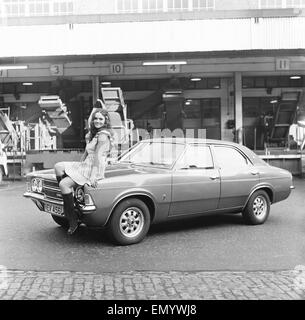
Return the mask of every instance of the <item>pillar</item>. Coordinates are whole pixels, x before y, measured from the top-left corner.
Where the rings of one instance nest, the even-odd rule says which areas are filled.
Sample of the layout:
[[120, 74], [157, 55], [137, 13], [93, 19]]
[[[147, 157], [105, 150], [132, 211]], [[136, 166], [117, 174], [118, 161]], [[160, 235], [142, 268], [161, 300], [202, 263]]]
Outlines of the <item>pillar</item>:
[[99, 76], [93, 76], [92, 79], [92, 96], [93, 100], [92, 98], [93, 105], [94, 105], [98, 98], [99, 100], [100, 96], [100, 83]]
[[243, 134], [242, 129], [243, 129], [242, 108], [242, 76], [241, 72], [235, 72], [234, 78], [235, 90], [235, 118], [236, 139], [238, 143], [242, 144], [243, 138], [242, 140]]

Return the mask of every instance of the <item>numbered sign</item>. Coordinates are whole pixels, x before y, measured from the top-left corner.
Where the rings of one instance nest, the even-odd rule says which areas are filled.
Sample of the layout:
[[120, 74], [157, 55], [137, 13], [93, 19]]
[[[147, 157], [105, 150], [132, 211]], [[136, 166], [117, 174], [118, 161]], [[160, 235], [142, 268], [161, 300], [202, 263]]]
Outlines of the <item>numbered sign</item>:
[[59, 64], [55, 64], [50, 66], [50, 71], [51, 75], [56, 76], [63, 76], [63, 65]]
[[276, 70], [289, 70], [290, 68], [290, 60], [288, 59], [284, 59], [280, 58], [282, 59], [276, 59]]
[[167, 72], [170, 73], [180, 73], [181, 69], [181, 65], [177, 65], [173, 64], [171, 65], [167, 65]]
[[110, 64], [110, 74], [115, 75], [119, 75], [124, 73], [124, 67], [122, 63], [113, 63], [115, 64]]

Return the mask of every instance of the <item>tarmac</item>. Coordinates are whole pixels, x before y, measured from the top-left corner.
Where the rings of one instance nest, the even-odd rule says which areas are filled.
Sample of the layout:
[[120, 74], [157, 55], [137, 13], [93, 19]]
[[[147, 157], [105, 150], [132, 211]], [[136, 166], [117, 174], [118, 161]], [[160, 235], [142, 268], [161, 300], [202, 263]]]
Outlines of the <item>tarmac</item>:
[[275, 271], [235, 272], [226, 271], [222, 272], [138, 272], [104, 273], [100, 274], [79, 272], [51, 272], [21, 271], [0, 269], [0, 300], [305, 300], [305, 266], [299, 266], [293, 270]]
[[[305, 300], [305, 265], [296, 266], [293, 270], [271, 271], [206, 271], [190, 272], [174, 271], [168, 272], [144, 271], [100, 273], [61, 271], [34, 271], [8, 270], [0, 264], [0, 300]], [[5, 180], [0, 188], [8, 188], [12, 184]]]

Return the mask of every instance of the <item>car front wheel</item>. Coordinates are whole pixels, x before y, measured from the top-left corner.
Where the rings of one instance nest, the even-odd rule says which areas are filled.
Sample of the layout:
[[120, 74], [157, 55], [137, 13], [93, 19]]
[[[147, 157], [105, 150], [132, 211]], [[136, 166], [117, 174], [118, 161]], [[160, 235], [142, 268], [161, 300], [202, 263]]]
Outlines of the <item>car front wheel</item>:
[[63, 217], [55, 216], [57, 215], [52, 215], [53, 220], [59, 225], [64, 228], [67, 229], [69, 227], [69, 223], [67, 219]]
[[262, 224], [266, 221], [269, 215], [270, 209], [270, 200], [268, 195], [265, 191], [261, 190], [258, 190], [252, 194], [245, 208], [242, 213], [244, 219], [245, 219], [246, 223], [253, 225]]
[[123, 201], [116, 207], [111, 217], [109, 222], [108, 229], [110, 236], [114, 242], [120, 245], [128, 245], [137, 243], [143, 240], [147, 233], [149, 229], [150, 225], [150, 213], [148, 208], [144, 202], [138, 199], [134, 198], [130, 198]]

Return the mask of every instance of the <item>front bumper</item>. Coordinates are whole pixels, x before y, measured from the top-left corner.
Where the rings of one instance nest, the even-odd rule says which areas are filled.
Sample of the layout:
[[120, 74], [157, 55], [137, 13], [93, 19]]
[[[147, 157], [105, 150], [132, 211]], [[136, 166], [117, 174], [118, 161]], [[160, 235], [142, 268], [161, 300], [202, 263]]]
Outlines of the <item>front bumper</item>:
[[[35, 193], [31, 192], [26, 192], [22, 195], [26, 198], [28, 198], [32, 200], [40, 210], [46, 212], [45, 209], [45, 204], [54, 205], [58, 206], [63, 207], [63, 201], [59, 200], [51, 199], [47, 198], [42, 194]], [[96, 209], [95, 205], [78, 205], [77, 208], [80, 212], [80, 213], [85, 215], [93, 213], [97, 210]], [[64, 216], [64, 214], [59, 214], [55, 212], [47, 212], [58, 216]]]

